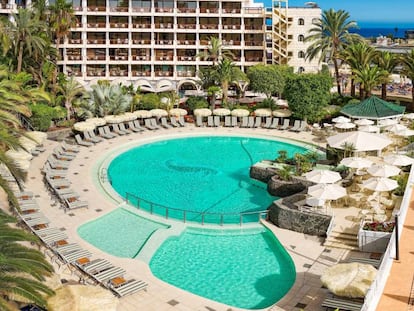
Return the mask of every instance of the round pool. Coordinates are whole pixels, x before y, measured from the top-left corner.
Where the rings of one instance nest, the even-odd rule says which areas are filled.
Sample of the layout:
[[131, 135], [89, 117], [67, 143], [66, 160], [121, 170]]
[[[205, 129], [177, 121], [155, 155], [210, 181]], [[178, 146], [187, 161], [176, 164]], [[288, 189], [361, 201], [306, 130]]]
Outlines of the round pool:
[[172, 218], [193, 222], [222, 223], [257, 222], [261, 211], [265, 211], [275, 198], [267, 194], [266, 185], [253, 180], [249, 176], [249, 167], [260, 160], [277, 158], [279, 149], [287, 151], [289, 158], [296, 153], [303, 153], [309, 150], [304, 147], [270, 139], [251, 138], [231, 136], [198, 136], [153, 142], [133, 148], [121, 154], [112, 160], [108, 168], [108, 176], [113, 188], [133, 205], [139, 205], [141, 209], [147, 210], [153, 213]]

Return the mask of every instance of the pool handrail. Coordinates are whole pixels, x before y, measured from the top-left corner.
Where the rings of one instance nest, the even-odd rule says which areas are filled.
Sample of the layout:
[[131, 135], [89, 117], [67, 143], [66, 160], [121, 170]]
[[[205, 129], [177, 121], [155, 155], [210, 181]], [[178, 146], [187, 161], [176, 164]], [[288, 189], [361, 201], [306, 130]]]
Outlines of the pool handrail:
[[[189, 210], [182, 209], [169, 207], [153, 202], [146, 200], [135, 195], [127, 192], [125, 195], [125, 202], [138, 209], [142, 209], [140, 203], [144, 202], [150, 205], [149, 213], [153, 215], [154, 207], [158, 207], [165, 210], [164, 218], [169, 219], [169, 211], [181, 212], [183, 216], [182, 218], [173, 218], [177, 220], [182, 220], [185, 224], [187, 221], [187, 213], [195, 214], [202, 217], [200, 222], [202, 226], [206, 223], [205, 218], [208, 214], [210, 216], [214, 215], [218, 216], [220, 220], [219, 224], [222, 226], [224, 225], [224, 216], [239, 216], [239, 225], [242, 226], [243, 224], [243, 216], [256, 215], [258, 216], [257, 222], [259, 223], [262, 219], [266, 219], [268, 214], [268, 210], [263, 210], [251, 212], [231, 213], [222, 213], [204, 212]], [[130, 200], [132, 199], [136, 200], [136, 205]], [[210, 222], [209, 222], [207, 224], [215, 224]], [[164, 216], [160, 214], [156, 215]]]

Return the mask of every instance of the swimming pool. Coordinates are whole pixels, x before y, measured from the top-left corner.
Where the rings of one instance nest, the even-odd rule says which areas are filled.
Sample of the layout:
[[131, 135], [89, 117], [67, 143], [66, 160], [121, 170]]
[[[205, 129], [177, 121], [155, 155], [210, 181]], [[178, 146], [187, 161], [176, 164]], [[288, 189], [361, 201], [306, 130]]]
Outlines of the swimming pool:
[[165, 241], [151, 259], [150, 268], [154, 275], [168, 283], [201, 296], [232, 306], [249, 309], [261, 309], [271, 306], [283, 297], [293, 285], [296, 277], [296, 273], [293, 261], [272, 233], [264, 228], [246, 229], [237, 231], [231, 230], [218, 231], [189, 228], [179, 237], [172, 237]]
[[96, 247], [108, 253], [119, 257], [130, 258], [135, 258], [145, 243], [156, 230], [169, 228], [169, 226], [143, 218], [133, 213], [122, 208], [119, 208], [97, 219], [80, 226], [77, 231], [80, 237], [87, 241]]
[[150, 143], [133, 148], [121, 154], [112, 160], [108, 168], [108, 176], [114, 190], [124, 198], [128, 195], [129, 202], [134, 205], [138, 204], [139, 197], [140, 207], [160, 215], [165, 216], [168, 207], [168, 217], [194, 222], [225, 223], [240, 223], [240, 213], [248, 214], [243, 217], [243, 222], [258, 222], [257, 212], [265, 210], [275, 198], [269, 195], [266, 189], [266, 185], [251, 180], [249, 176], [249, 167], [260, 160], [277, 158], [277, 150], [286, 150], [289, 156], [307, 151], [305, 147], [299, 146], [276, 140], [230, 136], [202, 136], [166, 140]]

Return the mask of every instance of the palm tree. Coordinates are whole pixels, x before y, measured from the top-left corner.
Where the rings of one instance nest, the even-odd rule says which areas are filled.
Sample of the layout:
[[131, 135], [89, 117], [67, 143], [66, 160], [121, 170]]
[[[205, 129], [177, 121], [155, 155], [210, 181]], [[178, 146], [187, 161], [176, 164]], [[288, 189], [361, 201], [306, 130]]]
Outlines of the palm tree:
[[[382, 69], [389, 73], [387, 75], [391, 75], [399, 63], [399, 60], [396, 54], [388, 52], [389, 51], [378, 51], [375, 59], [375, 63]], [[381, 95], [382, 99], [386, 100], [387, 96], [387, 84], [390, 80], [384, 80], [382, 84], [382, 88]]]
[[209, 46], [206, 51], [201, 52], [196, 56], [198, 57], [205, 60], [211, 60], [213, 63], [213, 65], [216, 65], [218, 61], [222, 58], [229, 58], [233, 59], [233, 54], [228, 50], [224, 50], [222, 47], [222, 43], [220, 39], [216, 37], [212, 36], [209, 39], [210, 43]]
[[362, 68], [358, 69], [353, 72], [353, 77], [356, 81], [360, 83], [360, 95], [361, 99], [371, 96], [372, 90], [374, 87], [382, 83], [388, 78], [388, 72], [380, 68], [376, 65], [367, 65]]
[[45, 280], [45, 276], [49, 276], [53, 272], [53, 268], [45, 259], [41, 252], [31, 248], [22, 245], [21, 242], [36, 242], [37, 238], [33, 235], [27, 233], [20, 229], [11, 228], [8, 224], [16, 220], [0, 211], [0, 263], [1, 267], [0, 274], [0, 310], [15, 310], [15, 307], [10, 304], [10, 301], [17, 300], [21, 297], [26, 301], [33, 302], [40, 306], [45, 307], [46, 303], [45, 295], [49, 296], [55, 293], [41, 282]]
[[[352, 72], [353, 72], [371, 64], [374, 59], [376, 55], [375, 49], [371, 47], [364, 42], [359, 42], [357, 43], [348, 45], [340, 52], [339, 57], [350, 66]], [[355, 98], [355, 82], [353, 77], [351, 75], [351, 96]]]
[[70, 119], [72, 115], [72, 102], [83, 94], [85, 90], [83, 86], [75, 79], [71, 76], [68, 80], [64, 81], [60, 87], [60, 93], [61, 93], [64, 100], [64, 104], [67, 111], [67, 120], [71, 120]]
[[43, 50], [47, 47], [47, 42], [44, 37], [46, 27], [45, 23], [39, 20], [38, 16], [28, 9], [20, 8], [17, 12], [12, 14], [12, 20], [9, 24], [9, 29], [10, 35], [14, 48], [14, 53], [17, 59], [17, 73], [21, 73], [23, 62], [23, 55], [25, 52], [29, 56], [36, 56], [43, 55]]
[[59, 52], [59, 47], [61, 39], [65, 39], [68, 34], [70, 33], [70, 29], [76, 24], [76, 17], [73, 9], [72, 2], [68, 2], [65, 0], [56, 0], [55, 3], [49, 6], [50, 21], [50, 27], [56, 39], [56, 48]]
[[[403, 68], [402, 71], [403, 74], [412, 81], [414, 81], [414, 49], [411, 50], [411, 51], [405, 54], [401, 57], [401, 63]], [[414, 87], [412, 87], [412, 103], [414, 103]]]
[[218, 81], [221, 85], [222, 90], [223, 94], [223, 102], [227, 102], [228, 94], [228, 87], [233, 81], [237, 81], [243, 78], [246, 79], [244, 73], [237, 67], [234, 64], [231, 60], [227, 58], [222, 58], [219, 62], [215, 68], [216, 78], [217, 76]]
[[340, 52], [347, 44], [361, 40], [360, 35], [349, 33], [349, 30], [357, 27], [356, 21], [349, 21], [350, 14], [343, 10], [336, 11], [332, 9], [323, 12], [322, 18], [313, 23], [314, 27], [309, 30], [309, 35], [304, 40], [311, 43], [307, 50], [307, 58], [311, 60], [318, 57], [321, 62], [333, 62], [335, 72], [335, 76], [337, 84], [338, 93], [341, 94], [341, 86], [339, 72], [339, 66], [338, 61]]

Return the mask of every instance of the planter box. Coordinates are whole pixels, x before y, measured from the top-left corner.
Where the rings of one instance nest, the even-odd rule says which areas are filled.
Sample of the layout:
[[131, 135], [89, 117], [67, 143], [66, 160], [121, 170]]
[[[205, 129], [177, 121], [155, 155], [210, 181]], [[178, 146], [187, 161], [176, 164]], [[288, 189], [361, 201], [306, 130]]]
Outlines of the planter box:
[[384, 253], [387, 247], [392, 233], [388, 232], [374, 231], [362, 230], [363, 226], [362, 225], [358, 233], [358, 238], [359, 250], [365, 252]]

